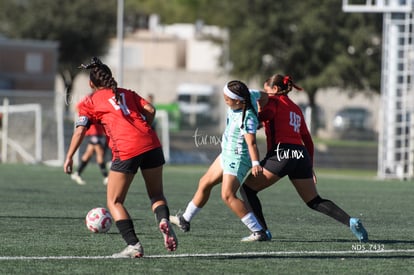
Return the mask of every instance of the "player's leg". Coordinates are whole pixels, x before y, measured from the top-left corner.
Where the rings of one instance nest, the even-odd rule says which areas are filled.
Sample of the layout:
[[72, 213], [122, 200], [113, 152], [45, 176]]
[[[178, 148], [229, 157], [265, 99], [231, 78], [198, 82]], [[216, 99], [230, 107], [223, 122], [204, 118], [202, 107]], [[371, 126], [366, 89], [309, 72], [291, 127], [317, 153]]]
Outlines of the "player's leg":
[[190, 223], [192, 219], [204, 206], [208, 201], [213, 187], [220, 183], [222, 179], [222, 169], [220, 161], [220, 156], [218, 156], [214, 162], [210, 166], [206, 173], [200, 178], [199, 182], [198, 187], [192, 199], [188, 204], [183, 214], [170, 217], [172, 223], [178, 226], [182, 231], [187, 232], [190, 230]]
[[[266, 232], [268, 231], [268, 227], [265, 220], [263, 213], [261, 202], [257, 194], [261, 191], [269, 187], [278, 181], [280, 178], [272, 173], [268, 169], [263, 168], [263, 173], [255, 177], [251, 173], [247, 178], [243, 184], [240, 190], [242, 197], [246, 203], [247, 207], [252, 210], [255, 215]], [[269, 234], [269, 238], [271, 238], [270, 233]]]
[[104, 147], [100, 144], [99, 143], [93, 145], [96, 158], [96, 161], [99, 167], [101, 173], [104, 178], [103, 184], [107, 184], [108, 171], [106, 167], [105, 158], [104, 160], [105, 152]]
[[85, 151], [81, 157], [81, 161], [80, 165], [77, 170], [79, 175], [81, 175], [81, 174], [86, 167], [88, 163], [93, 155], [94, 151], [94, 145], [90, 143], [89, 142], [85, 150]]
[[165, 248], [170, 251], [174, 251], [177, 249], [178, 243], [176, 236], [169, 220], [170, 214], [166, 199], [164, 195], [163, 186], [163, 166], [165, 162], [162, 149], [158, 148], [145, 153], [144, 152], [141, 165], [141, 171], [145, 184], [148, 196], [151, 202], [152, 211], [155, 215], [160, 230], [163, 236]]
[[237, 176], [229, 174], [223, 174], [223, 178], [221, 194], [222, 199], [227, 206], [235, 213], [252, 233], [251, 235], [242, 239], [242, 241], [263, 241], [268, 240], [262, 226], [260, 224], [253, 212], [248, 210], [244, 202], [237, 197], [237, 192], [240, 186], [240, 182], [237, 177]]
[[170, 224], [169, 220], [170, 214], [166, 199], [163, 192], [162, 166], [146, 169], [141, 169], [142, 173], [145, 183], [148, 195], [151, 201], [151, 206], [156, 218], [160, 230], [163, 235], [164, 239], [164, 244], [166, 248], [170, 251], [175, 251], [177, 248], [178, 242], [175, 234]]
[[81, 175], [83, 171], [86, 167], [88, 163], [94, 152], [94, 149], [92, 144], [88, 143], [87, 147], [86, 147], [85, 151], [81, 157], [81, 160], [76, 172], [71, 175], [71, 179], [78, 183], [78, 184], [82, 185], [86, 184], [86, 183], [81, 176]]
[[108, 175], [107, 196], [107, 205], [110, 212], [121, 235], [127, 244], [127, 247], [119, 253], [113, 254], [113, 257], [125, 257], [138, 258], [144, 256], [143, 248], [135, 232], [133, 222], [128, 212], [124, 206], [124, 202], [129, 188], [135, 174], [112, 171]]
[[342, 209], [333, 202], [329, 200], [320, 197], [317, 192], [315, 183], [313, 178], [309, 178], [305, 179], [293, 179], [291, 180], [301, 198], [307, 205], [310, 208], [326, 215], [351, 228], [352, 231], [360, 241], [367, 241], [368, 237], [367, 233], [359, 219], [352, 218]]

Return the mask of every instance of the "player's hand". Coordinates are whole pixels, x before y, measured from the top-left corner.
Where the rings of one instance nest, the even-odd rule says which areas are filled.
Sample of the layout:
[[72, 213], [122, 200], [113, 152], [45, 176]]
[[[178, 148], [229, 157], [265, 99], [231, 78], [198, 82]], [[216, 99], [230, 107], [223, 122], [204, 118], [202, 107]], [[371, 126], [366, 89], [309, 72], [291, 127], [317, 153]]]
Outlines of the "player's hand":
[[64, 172], [68, 174], [71, 174], [72, 172], [73, 164], [73, 160], [71, 157], [70, 159], [66, 159], [65, 163], [64, 164]]
[[263, 170], [262, 166], [258, 165], [254, 166], [253, 166], [251, 170], [251, 172], [253, 175], [253, 176], [257, 177], [258, 175], [262, 174]]

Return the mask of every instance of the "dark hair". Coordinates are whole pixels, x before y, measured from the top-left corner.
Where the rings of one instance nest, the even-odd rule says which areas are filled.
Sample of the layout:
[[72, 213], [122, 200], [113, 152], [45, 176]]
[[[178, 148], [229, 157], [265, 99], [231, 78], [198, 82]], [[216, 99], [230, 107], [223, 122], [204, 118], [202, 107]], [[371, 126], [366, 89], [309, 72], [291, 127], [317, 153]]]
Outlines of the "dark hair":
[[257, 117], [257, 114], [252, 104], [248, 87], [242, 82], [237, 80], [234, 80], [227, 83], [227, 85], [228, 89], [235, 94], [243, 98], [244, 100], [243, 112], [242, 117], [242, 123], [240, 128], [242, 129], [244, 128], [244, 124], [245, 116], [247, 110], [252, 109], [253, 111], [256, 115]]
[[279, 92], [278, 90], [277, 94], [287, 94], [294, 88], [300, 91], [303, 90], [303, 89], [295, 84], [291, 76], [287, 75], [284, 76], [279, 74], [275, 74], [266, 80], [265, 83], [271, 87], [275, 86], [279, 87]]
[[90, 76], [89, 76], [92, 83], [97, 87], [101, 87], [110, 88], [112, 89], [115, 96], [116, 101], [119, 102], [120, 97], [118, 92], [117, 83], [114, 79], [112, 75], [112, 73], [110, 69], [107, 65], [102, 63], [97, 57], [93, 57], [90, 64], [85, 65], [83, 64], [80, 65], [80, 68], [85, 69], [90, 69]]

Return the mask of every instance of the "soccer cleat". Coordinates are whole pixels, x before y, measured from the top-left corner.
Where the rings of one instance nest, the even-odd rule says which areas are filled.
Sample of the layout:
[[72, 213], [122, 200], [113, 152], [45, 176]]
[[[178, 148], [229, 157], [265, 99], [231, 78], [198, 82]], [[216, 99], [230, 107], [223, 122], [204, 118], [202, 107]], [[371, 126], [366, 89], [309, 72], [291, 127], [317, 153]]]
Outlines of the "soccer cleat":
[[78, 183], [80, 185], [85, 185], [86, 183], [81, 177], [78, 173], [79, 172], [74, 172], [76, 173], [71, 174], [71, 179]]
[[175, 216], [170, 216], [170, 219], [171, 223], [176, 225], [184, 232], [186, 232], [190, 231], [190, 222], [187, 222], [182, 215], [177, 215]]
[[250, 235], [241, 239], [242, 242], [250, 242], [263, 241], [267, 241], [269, 240], [267, 235], [265, 231], [261, 230], [263, 231], [258, 231], [254, 232]]
[[113, 254], [112, 257], [115, 258], [139, 258], [143, 257], [144, 253], [144, 252], [143, 248], [140, 242], [136, 243], [138, 244], [132, 245], [128, 245], [125, 249], [118, 253]]
[[159, 224], [159, 228], [161, 232], [163, 235], [165, 248], [170, 251], [174, 251], [177, 249], [178, 243], [176, 236], [169, 221], [167, 219], [163, 218]]
[[356, 218], [351, 218], [350, 221], [350, 228], [353, 233], [357, 238], [360, 242], [367, 242], [368, 240], [368, 234], [364, 227], [363, 226], [360, 220]]
[[272, 236], [271, 232], [267, 229], [265, 232], [267, 237], [267, 241], [271, 241], [272, 240]]

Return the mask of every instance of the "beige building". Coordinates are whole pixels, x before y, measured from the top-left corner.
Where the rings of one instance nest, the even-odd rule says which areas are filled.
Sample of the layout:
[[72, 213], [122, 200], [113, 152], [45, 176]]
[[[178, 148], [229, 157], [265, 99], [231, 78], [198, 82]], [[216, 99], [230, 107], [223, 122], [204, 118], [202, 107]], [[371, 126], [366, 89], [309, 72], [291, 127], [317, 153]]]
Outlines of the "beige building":
[[56, 42], [46, 41], [22, 40], [13, 40], [0, 38], [0, 89], [21, 90], [31, 90], [54, 91], [55, 87], [55, 81], [57, 69], [58, 55], [58, 45]]

